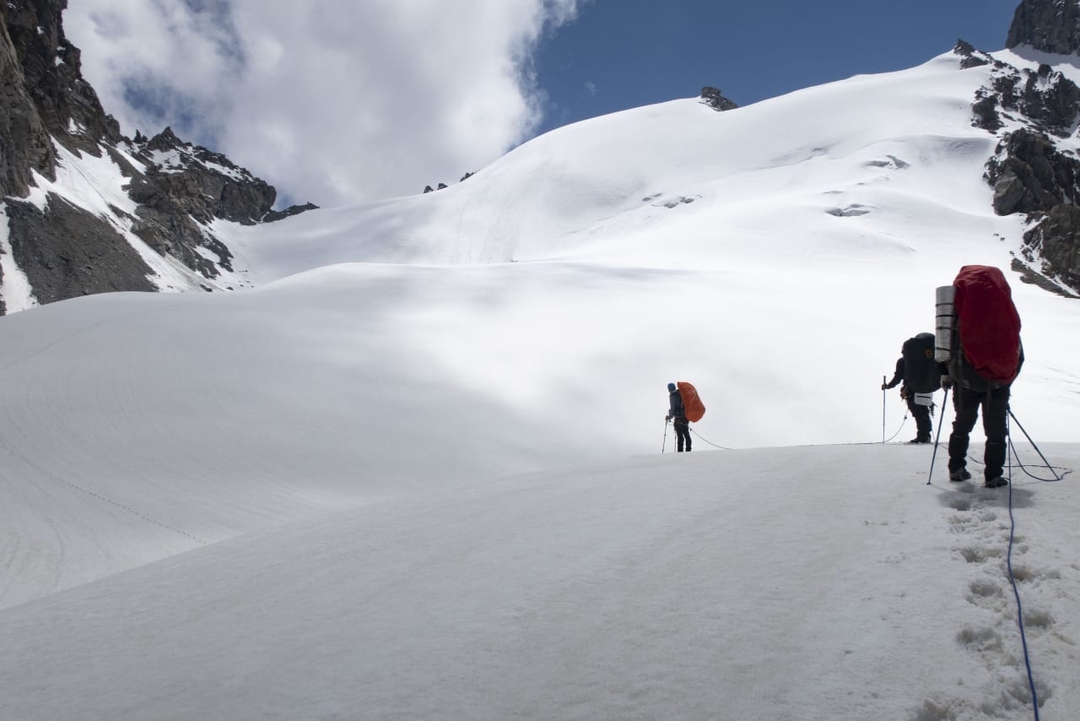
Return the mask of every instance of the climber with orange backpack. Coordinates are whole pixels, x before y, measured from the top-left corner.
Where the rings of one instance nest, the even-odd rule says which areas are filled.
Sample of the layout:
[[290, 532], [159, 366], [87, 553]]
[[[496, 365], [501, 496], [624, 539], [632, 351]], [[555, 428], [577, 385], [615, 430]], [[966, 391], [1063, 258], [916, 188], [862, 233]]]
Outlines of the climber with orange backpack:
[[703, 416], [705, 409], [696, 390], [692, 384], [683, 381], [677, 383], [668, 383], [667, 387], [669, 392], [670, 406], [665, 421], [671, 421], [676, 433], [677, 452], [687, 452], [691, 452], [691, 441], [689, 429], [689, 422], [697, 422]]

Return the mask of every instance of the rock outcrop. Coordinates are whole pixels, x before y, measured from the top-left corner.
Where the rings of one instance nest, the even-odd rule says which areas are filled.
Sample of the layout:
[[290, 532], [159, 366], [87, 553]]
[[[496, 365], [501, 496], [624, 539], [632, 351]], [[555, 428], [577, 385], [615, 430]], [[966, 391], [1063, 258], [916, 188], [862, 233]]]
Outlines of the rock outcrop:
[[11, 195], [24, 196], [28, 193], [32, 181], [31, 172], [34, 171], [53, 179], [56, 160], [51, 138], [27, 90], [28, 84], [13, 40], [8, 30], [8, 16], [17, 12], [11, 7], [0, 7], [0, 16], [4, 21], [0, 30], [0, 197]]
[[986, 178], [994, 188], [994, 211], [1000, 215], [1022, 213], [1030, 215], [1049, 212], [1062, 203], [1076, 205], [1080, 200], [1080, 161], [1057, 150], [1049, 135], [1027, 128], [1021, 128], [1007, 135], [998, 147], [996, 155], [988, 162]]
[[[0, 5], [0, 195], [0, 221], [8, 224], [8, 247], [17, 269], [26, 276], [34, 302], [41, 304], [92, 293], [124, 290], [221, 289], [242, 285], [229, 248], [210, 230], [213, 222], [226, 221], [247, 225], [277, 220], [314, 208], [312, 203], [275, 212], [276, 189], [216, 152], [183, 141], [169, 128], [150, 139], [137, 132], [134, 141], [123, 136], [115, 119], [105, 113], [92, 86], [82, 77], [80, 51], [65, 38], [61, 18], [68, 0], [19, 0]], [[77, 193], [58, 179], [58, 170], [92, 161], [112, 164], [118, 181], [112, 197], [126, 196], [125, 208], [91, 211], [78, 202]], [[4, 278], [0, 274], [0, 315], [8, 311], [3, 301]], [[179, 261], [189, 272], [181, 281], [174, 262]], [[158, 270], [168, 267], [168, 280]]]
[[78, 296], [111, 291], [153, 291], [158, 289], [149, 279], [152, 273], [150, 267], [136, 254], [129, 252], [127, 243], [119, 243], [116, 230], [108, 221], [89, 214], [60, 197], [52, 197], [44, 211], [29, 203], [11, 203], [7, 210], [12, 250], [15, 261], [25, 273], [38, 302], [44, 304]]
[[1080, 4], [1075, 0], [1022, 0], [1015, 13], [1007, 38], [1006, 47], [1012, 49], [1021, 46], [1029, 46], [1033, 49], [1052, 54], [1075, 54], [1080, 52]]
[[[1027, 225], [1021, 262], [1028, 280], [1062, 292], [1080, 293], [1080, 211], [1080, 161], [1071, 146], [1080, 121], [1080, 87], [1050, 65], [1041, 63], [1036, 69], [1014, 67], [960, 42], [955, 49], [964, 68], [991, 64], [990, 84], [979, 90], [972, 105], [972, 124], [1000, 137], [994, 155], [986, 165], [985, 179], [993, 188], [993, 209], [999, 215], [1023, 214]], [[1009, 36], [1009, 47], [1025, 45], [1045, 53], [1066, 54], [1076, 52], [1080, 17], [1080, 0], [1024, 0], [1018, 9]]]
[[973, 108], [975, 125], [994, 132], [1005, 126], [1001, 114], [1020, 119], [1027, 125], [1057, 137], [1067, 138], [1074, 130], [1073, 125], [1077, 115], [1077, 105], [1080, 101], [1080, 88], [1060, 72], [1045, 64], [1040, 65], [1037, 70], [1019, 69], [974, 49], [970, 44], [960, 41], [954, 49], [954, 53], [961, 56], [961, 68], [993, 65], [991, 86], [978, 90]]
[[1025, 243], [1033, 252], [1038, 251], [1040, 257], [1053, 271], [1053, 277], [1065, 285], [1075, 290], [1080, 289], [1080, 208], [1073, 204], [1057, 204], [1045, 215], [1041, 221], [1024, 235]]
[[738, 104], [723, 96], [720, 90], [709, 86], [702, 87], [700, 98], [702, 103], [708, 105], [718, 111], [725, 111], [737, 108]]

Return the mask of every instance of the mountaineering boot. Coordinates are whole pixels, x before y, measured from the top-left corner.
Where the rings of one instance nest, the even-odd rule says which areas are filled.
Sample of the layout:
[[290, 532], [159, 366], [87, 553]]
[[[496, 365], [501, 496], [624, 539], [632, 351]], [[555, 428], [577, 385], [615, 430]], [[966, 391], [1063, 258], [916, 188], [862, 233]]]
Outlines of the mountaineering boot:
[[960, 482], [968, 480], [972, 477], [970, 473], [966, 468], [961, 468], [955, 471], [950, 471], [949, 478], [951, 482]]
[[924, 444], [932, 442], [929, 438], [917, 437], [907, 442], [909, 444]]
[[985, 488], [997, 488], [1009, 485], [1008, 484], [1008, 481], [1002, 477], [1000, 476], [994, 478], [985, 480]]

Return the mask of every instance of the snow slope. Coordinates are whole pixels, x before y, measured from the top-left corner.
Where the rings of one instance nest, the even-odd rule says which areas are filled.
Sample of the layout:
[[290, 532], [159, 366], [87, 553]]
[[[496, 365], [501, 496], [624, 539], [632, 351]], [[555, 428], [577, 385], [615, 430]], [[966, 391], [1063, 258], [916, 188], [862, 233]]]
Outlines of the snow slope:
[[[564, 127], [518, 148], [465, 182], [433, 194], [303, 214], [268, 226], [215, 228], [237, 251], [237, 269], [259, 287], [230, 294], [112, 294], [53, 304], [0, 318], [0, 679], [0, 718], [905, 718], [919, 721], [1024, 717], [1031, 707], [1007, 575], [1009, 493], [944, 483], [941, 452], [934, 485], [925, 485], [932, 449], [879, 444], [915, 433], [895, 392], [881, 393], [905, 337], [934, 328], [934, 291], [969, 263], [1005, 268], [1021, 315], [1027, 360], [1011, 408], [1059, 472], [1077, 466], [1080, 400], [1080, 305], [1021, 283], [1009, 268], [1023, 231], [1019, 219], [994, 216], [982, 171], [996, 138], [970, 126], [970, 101], [989, 73], [945, 55], [910, 71], [849, 79], [720, 114], [690, 99], [639, 109]], [[1016, 473], [1012, 498], [1040, 700], [1053, 719], [1076, 716], [1077, 633], [1072, 620], [1080, 582], [1071, 480], [1047, 485]], [[666, 382], [694, 381], [708, 408], [692, 456], [668, 455]]]
[[[6, 654], [0, 655], [0, 717], [16, 719], [536, 719], [970, 719], [1030, 717], [1031, 697], [1008, 574], [1009, 490], [990, 491], [944, 480], [940, 468], [927, 486], [929, 448], [888, 445], [851, 445], [639, 457], [484, 484], [473, 489], [380, 503], [181, 555], [0, 614]], [[1025, 605], [1025, 630], [1044, 718], [1074, 718], [1080, 706], [1075, 680], [1080, 632], [1074, 610], [1080, 587], [1074, 484], [1037, 482], [1016, 470], [1012, 492], [1018, 531], [1011, 561]], [[1054, 463], [1080, 464], [1080, 444], [1045, 446]], [[1018, 458], [1039, 464], [1038, 456], [1021, 444]]]
[[[990, 189], [980, 177], [997, 139], [971, 125], [971, 104], [977, 88], [989, 81], [988, 67], [959, 71], [959, 58], [949, 53], [913, 70], [851, 79], [808, 89], [722, 114], [691, 98], [604, 116], [558, 129], [523, 145], [458, 185], [430, 194], [298, 216], [266, 228], [234, 228], [234, 241], [243, 245], [258, 276], [266, 280], [337, 262], [465, 263], [574, 257], [628, 264], [722, 267], [744, 260], [778, 262], [812, 255], [826, 262], [884, 255], [891, 260], [934, 251], [933, 260], [957, 258], [956, 241], [989, 239], [1016, 229], [1016, 218], [996, 218], [989, 206]], [[871, 212], [859, 218], [835, 218], [826, 211], [860, 208]]]

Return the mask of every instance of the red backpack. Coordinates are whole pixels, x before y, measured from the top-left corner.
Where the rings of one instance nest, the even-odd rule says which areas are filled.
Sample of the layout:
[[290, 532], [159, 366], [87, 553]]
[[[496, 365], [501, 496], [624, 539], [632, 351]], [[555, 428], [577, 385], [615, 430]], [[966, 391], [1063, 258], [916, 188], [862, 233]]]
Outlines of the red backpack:
[[702, 418], [705, 412], [705, 408], [694, 386], [688, 382], [682, 381], [678, 381], [677, 386], [683, 405], [686, 418], [690, 422], [697, 422]]
[[1011, 290], [1002, 272], [997, 267], [970, 265], [961, 268], [953, 284], [955, 288], [955, 307], [960, 351], [964, 359], [981, 378], [995, 385], [1009, 385], [1017, 376], [1021, 365], [1020, 318], [1011, 297]]

